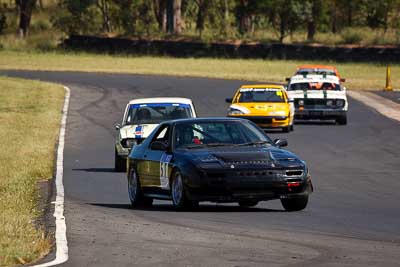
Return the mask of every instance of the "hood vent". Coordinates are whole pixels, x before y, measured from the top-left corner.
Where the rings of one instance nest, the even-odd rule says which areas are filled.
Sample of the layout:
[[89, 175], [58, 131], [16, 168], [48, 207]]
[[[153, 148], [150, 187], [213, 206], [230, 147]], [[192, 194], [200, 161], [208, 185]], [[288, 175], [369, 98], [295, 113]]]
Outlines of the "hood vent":
[[271, 156], [271, 158], [275, 160], [276, 161], [283, 163], [289, 163], [287, 164], [294, 163], [301, 163], [301, 161], [293, 154], [287, 151], [277, 150], [270, 152]]

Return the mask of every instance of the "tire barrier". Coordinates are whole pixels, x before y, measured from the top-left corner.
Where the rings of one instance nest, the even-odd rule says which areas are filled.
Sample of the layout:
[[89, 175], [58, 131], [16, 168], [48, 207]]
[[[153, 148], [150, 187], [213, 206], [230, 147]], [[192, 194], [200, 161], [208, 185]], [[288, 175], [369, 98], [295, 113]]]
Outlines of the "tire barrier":
[[151, 40], [103, 37], [78, 35], [72, 35], [62, 43], [62, 47], [66, 49], [115, 54], [151, 55], [181, 57], [208, 57], [231, 58], [266, 59], [319, 60], [331, 60], [344, 62], [348, 61], [355, 62], [400, 62], [400, 47], [391, 46], [383, 47], [363, 47], [341, 46], [321, 46], [290, 44], [264, 44], [260, 43], [254, 44], [238, 44], [192, 42], [186, 41], [158, 40]]

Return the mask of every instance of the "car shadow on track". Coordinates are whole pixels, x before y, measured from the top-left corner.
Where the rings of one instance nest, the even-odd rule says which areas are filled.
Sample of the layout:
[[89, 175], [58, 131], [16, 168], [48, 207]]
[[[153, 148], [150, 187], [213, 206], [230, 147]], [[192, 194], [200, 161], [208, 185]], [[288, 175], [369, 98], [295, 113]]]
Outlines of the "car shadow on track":
[[328, 121], [311, 120], [298, 120], [293, 123], [296, 125], [336, 125], [336, 121], [331, 120], [333, 121], [327, 120]]
[[127, 209], [145, 211], [170, 212], [285, 212], [284, 210], [272, 209], [257, 207], [245, 207], [235, 206], [208, 204], [201, 204], [197, 207], [192, 208], [180, 211], [176, 209], [170, 204], [154, 204], [148, 207], [142, 207], [132, 208], [130, 204], [119, 204], [97, 203], [87, 203], [90, 205], [107, 208], [118, 209]]
[[98, 173], [102, 172], [107, 173], [112, 173], [116, 172], [114, 168], [82, 168], [80, 169], [71, 169], [74, 171], [78, 171], [93, 172]]

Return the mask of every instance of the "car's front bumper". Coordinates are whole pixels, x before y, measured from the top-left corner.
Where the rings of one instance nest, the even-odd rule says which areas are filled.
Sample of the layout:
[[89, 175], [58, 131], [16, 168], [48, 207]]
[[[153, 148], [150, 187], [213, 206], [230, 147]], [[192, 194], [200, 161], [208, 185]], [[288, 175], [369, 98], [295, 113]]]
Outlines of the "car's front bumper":
[[309, 194], [314, 190], [309, 176], [298, 177], [294, 178], [280, 177], [280, 178], [263, 175], [263, 171], [243, 171], [235, 172], [231, 171], [227, 172], [210, 172], [204, 171], [201, 176], [199, 185], [193, 186], [187, 186], [187, 194], [189, 199], [197, 201], [228, 202], [235, 202], [243, 200], [248, 200], [261, 201], [284, 198], [294, 198], [304, 196]]
[[327, 120], [334, 119], [345, 116], [347, 112], [346, 110], [334, 109], [297, 109], [296, 107], [295, 114], [295, 119], [323, 119]]
[[289, 126], [290, 122], [290, 118], [287, 116], [258, 116], [238, 115], [228, 115], [228, 117], [238, 118], [247, 119], [253, 122], [262, 128], [276, 128], [285, 127]]

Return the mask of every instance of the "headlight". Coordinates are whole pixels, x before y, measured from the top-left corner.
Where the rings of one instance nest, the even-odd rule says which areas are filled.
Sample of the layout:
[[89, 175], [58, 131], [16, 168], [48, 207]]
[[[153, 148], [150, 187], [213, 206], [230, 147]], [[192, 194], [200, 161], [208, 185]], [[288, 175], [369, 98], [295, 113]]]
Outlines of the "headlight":
[[345, 101], [341, 99], [337, 99], [339, 100], [336, 100], [336, 105], [339, 107], [343, 107], [345, 105]]
[[284, 116], [288, 115], [285, 113], [287, 112], [282, 110], [280, 111], [274, 111], [270, 112], [270, 115]]
[[298, 105], [303, 106], [304, 104], [304, 100], [299, 100], [298, 103]]
[[234, 108], [230, 108], [228, 112], [229, 115], [237, 115], [246, 114], [240, 110]]
[[124, 139], [121, 141], [121, 145], [125, 148], [131, 148], [135, 145], [137, 144], [137, 140], [135, 139]]
[[333, 106], [333, 100], [327, 100], [326, 103], [327, 106]]

